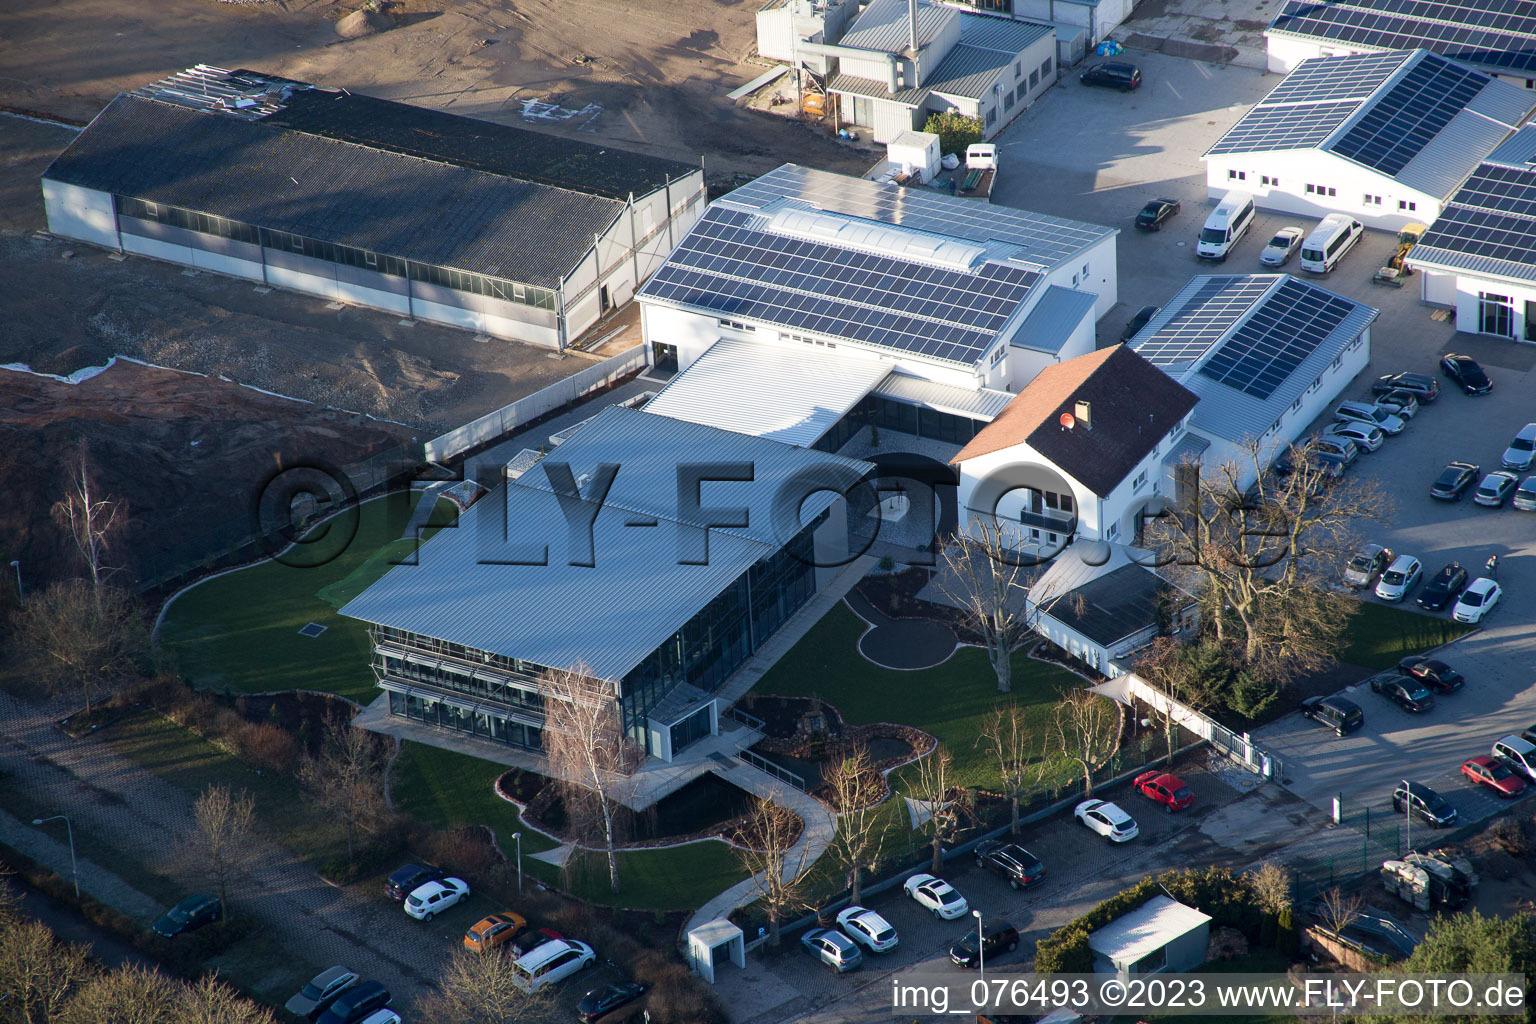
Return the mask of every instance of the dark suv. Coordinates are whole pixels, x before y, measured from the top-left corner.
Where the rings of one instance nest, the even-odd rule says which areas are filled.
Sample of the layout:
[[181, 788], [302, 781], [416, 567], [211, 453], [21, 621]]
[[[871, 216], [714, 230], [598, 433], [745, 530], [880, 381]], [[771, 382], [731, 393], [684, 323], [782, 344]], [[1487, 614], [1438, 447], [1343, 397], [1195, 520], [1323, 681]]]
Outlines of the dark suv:
[[1433, 827], [1447, 827], [1456, 823], [1458, 816], [1457, 809], [1442, 796], [1422, 783], [1406, 782], [1398, 784], [1393, 794], [1393, 809], [1401, 814], [1406, 806], [1411, 808], [1411, 812], [1424, 820]]
[[1334, 696], [1327, 697], [1308, 697], [1301, 702], [1301, 712], [1304, 717], [1310, 718], [1333, 729], [1340, 737], [1361, 728], [1364, 723], [1364, 714], [1361, 708], [1353, 702], [1345, 698]]
[[950, 948], [950, 958], [957, 965], [970, 968], [980, 967], [983, 961], [1016, 949], [1020, 941], [1020, 934], [1009, 922], [999, 920], [984, 924], [979, 944], [977, 930], [971, 930]]
[[1017, 844], [1005, 843], [998, 839], [980, 843], [975, 850], [976, 863], [1007, 880], [1015, 890], [1035, 885], [1042, 882], [1047, 872], [1039, 859]]
[[1117, 88], [1123, 91], [1131, 91], [1137, 89], [1142, 83], [1142, 76], [1138, 67], [1130, 64], [1110, 62], [1098, 65], [1088, 69], [1080, 75], [1080, 79], [1084, 84], [1105, 86]]
[[392, 900], [403, 901], [412, 892], [421, 886], [434, 881], [440, 881], [446, 877], [446, 873], [440, 869], [430, 865], [411, 863], [401, 867], [389, 875], [386, 884], [386, 893]]
[[374, 980], [368, 980], [343, 993], [318, 1019], [317, 1024], [354, 1024], [375, 1011], [387, 1007], [392, 995], [382, 983]]

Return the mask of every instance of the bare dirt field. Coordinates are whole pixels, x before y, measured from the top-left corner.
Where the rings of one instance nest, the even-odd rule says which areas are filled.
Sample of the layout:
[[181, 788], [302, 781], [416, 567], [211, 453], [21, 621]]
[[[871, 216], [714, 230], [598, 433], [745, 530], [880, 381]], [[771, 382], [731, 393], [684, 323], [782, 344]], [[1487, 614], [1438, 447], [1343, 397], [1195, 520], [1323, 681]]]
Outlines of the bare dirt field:
[[[201, 0], [164, 0], [130, 5], [117, 0], [42, 0], [11, 6], [0, 18], [0, 106], [86, 121], [114, 96], [196, 63], [252, 69], [507, 123], [521, 124], [690, 162], [704, 161], [708, 174], [759, 173], [788, 160], [836, 170], [861, 170], [873, 162], [870, 153], [857, 151], [793, 120], [737, 109], [724, 94], [768, 67], [748, 60], [754, 49], [756, 0], [411, 0], [389, 7], [395, 28], [361, 38], [343, 39], [333, 25], [361, 0], [299, 0], [238, 4]], [[555, 106], [541, 117], [524, 117], [528, 100]]]

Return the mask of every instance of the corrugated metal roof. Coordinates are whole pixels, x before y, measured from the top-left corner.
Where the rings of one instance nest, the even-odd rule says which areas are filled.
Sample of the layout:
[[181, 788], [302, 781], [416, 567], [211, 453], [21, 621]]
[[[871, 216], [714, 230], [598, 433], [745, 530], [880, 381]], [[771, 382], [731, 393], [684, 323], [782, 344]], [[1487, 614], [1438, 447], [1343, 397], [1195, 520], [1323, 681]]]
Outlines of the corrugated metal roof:
[[1472, 273], [1520, 281], [1536, 281], [1536, 259], [1530, 259], [1530, 238], [1536, 234], [1536, 216], [1532, 212], [1532, 200], [1536, 195], [1536, 126], [1526, 126], [1499, 146], [1459, 188], [1409, 255], [1410, 265], [1416, 269], [1429, 268]]
[[1196, 909], [1183, 905], [1164, 895], [1158, 895], [1139, 908], [1090, 933], [1089, 946], [1095, 952], [1118, 963], [1131, 963], [1192, 930], [1210, 922], [1212, 918]]
[[992, 421], [1015, 396], [1008, 392], [984, 388], [973, 390], [898, 373], [892, 373], [872, 393], [938, 411], [979, 420]]
[[1186, 460], [1195, 459], [1210, 447], [1211, 442], [1207, 439], [1196, 434], [1186, 431], [1185, 435], [1174, 445], [1162, 460], [1164, 466], [1171, 467], [1183, 464]]
[[[909, 10], [907, 0], [872, 0], [851, 24], [838, 45], [887, 53], [903, 53], [910, 48]], [[962, 16], [956, 10], [923, 2], [918, 2], [918, 39], [920, 48], [929, 46], [950, 20]]]
[[963, 42], [954, 46], [924, 86], [930, 91], [941, 95], [974, 98], [985, 97], [1016, 57], [1018, 51], [1004, 51], [972, 46]]
[[1409, 258], [1410, 265], [1416, 269], [1425, 268], [1461, 271], [1495, 277], [1526, 281], [1536, 281], [1536, 264], [1495, 259], [1463, 252], [1448, 248], [1420, 243], [1414, 246]]
[[722, 338], [665, 387], [645, 407], [643, 411], [803, 447], [810, 446], [890, 373], [890, 364], [879, 359], [837, 355], [812, 345], [799, 344], [794, 348]]
[[[1466, 110], [1457, 115], [1394, 177], [1398, 182], [1427, 194], [1439, 197], [1448, 196], [1477, 164], [1480, 157], [1490, 152], [1508, 135], [1511, 125]], [[1505, 86], [1518, 94], [1523, 91]]]
[[1058, 353], [1086, 316], [1091, 316], [1097, 297], [1088, 292], [1052, 284], [1042, 294], [1011, 342], [1014, 346], [1052, 354]]
[[1053, 34], [1053, 29], [1032, 23], [1005, 21], [974, 15], [959, 15], [962, 19], [961, 39], [928, 74], [921, 86], [889, 93], [884, 80], [874, 80], [838, 73], [829, 81], [828, 90], [876, 98], [913, 107], [922, 105], [931, 94], [979, 99], [986, 96], [1014, 60], [1042, 38]]
[[1483, 162], [1528, 171], [1536, 161], [1536, 125], [1527, 124], [1501, 143]]
[[998, 50], [1014, 54], [1021, 53], [1042, 38], [1054, 35], [1054, 29], [1048, 25], [975, 14], [962, 14], [962, 41], [967, 45]]

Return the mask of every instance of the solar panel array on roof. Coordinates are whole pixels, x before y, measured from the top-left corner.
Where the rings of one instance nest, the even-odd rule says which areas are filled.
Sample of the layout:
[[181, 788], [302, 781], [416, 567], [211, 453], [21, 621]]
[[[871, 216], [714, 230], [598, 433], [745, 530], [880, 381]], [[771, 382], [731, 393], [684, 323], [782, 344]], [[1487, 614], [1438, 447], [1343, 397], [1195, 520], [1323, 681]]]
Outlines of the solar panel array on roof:
[[1374, 91], [1412, 56], [1408, 53], [1394, 53], [1352, 57], [1346, 61], [1315, 59], [1302, 62], [1260, 102], [1262, 106], [1291, 102], [1319, 102], [1343, 99], [1362, 99]]
[[1249, 316], [1199, 370], [1201, 374], [1260, 399], [1268, 399], [1296, 368], [1337, 329], [1356, 304], [1289, 278]]
[[1521, 169], [1484, 163], [1464, 184], [1421, 240], [1426, 249], [1444, 249], [1490, 259], [1529, 265], [1536, 264], [1536, 168]]
[[939, 359], [970, 363], [981, 357], [1040, 276], [1029, 269], [992, 262], [981, 263], [973, 274], [916, 261], [869, 253], [762, 230], [763, 217], [718, 204], [712, 206], [643, 290], [644, 295], [714, 312], [916, 353]]
[[1338, 102], [1268, 107], [1261, 105], [1252, 109], [1209, 150], [1210, 154], [1243, 151], [1277, 150], [1315, 147], [1324, 142], [1359, 107], [1359, 99]]
[[1487, 75], [1457, 65], [1434, 54], [1425, 54], [1330, 147], [1333, 152], [1388, 175], [1397, 175], [1491, 80]]
[[1227, 153], [1311, 148], [1325, 143], [1413, 54], [1399, 53], [1305, 60], [1281, 81], [1268, 95], [1239, 119], [1208, 151], [1208, 155]]
[[1536, 4], [1529, 0], [1471, 0], [1456, 4], [1427, 0], [1346, 0], [1342, 2], [1316, 2], [1312, 0], [1289, 0], [1268, 28], [1273, 31], [1326, 39], [1361, 46], [1390, 50], [1425, 48], [1455, 60], [1516, 72], [1536, 72]]
[[1165, 369], [1193, 362], [1202, 357], [1274, 284], [1274, 276], [1220, 275], [1208, 278], [1186, 302], [1169, 304], [1166, 316], [1155, 317], [1148, 327], [1162, 318], [1166, 322], [1133, 344], [1135, 351], [1155, 365]]

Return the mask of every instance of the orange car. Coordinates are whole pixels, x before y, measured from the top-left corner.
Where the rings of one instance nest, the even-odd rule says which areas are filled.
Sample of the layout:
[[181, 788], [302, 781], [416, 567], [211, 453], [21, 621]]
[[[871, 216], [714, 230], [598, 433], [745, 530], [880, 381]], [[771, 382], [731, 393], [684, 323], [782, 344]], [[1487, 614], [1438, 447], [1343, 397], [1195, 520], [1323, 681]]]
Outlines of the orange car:
[[464, 946], [472, 951], [483, 952], [511, 940], [527, 928], [527, 921], [515, 913], [507, 912], [488, 915], [470, 928], [464, 937]]

